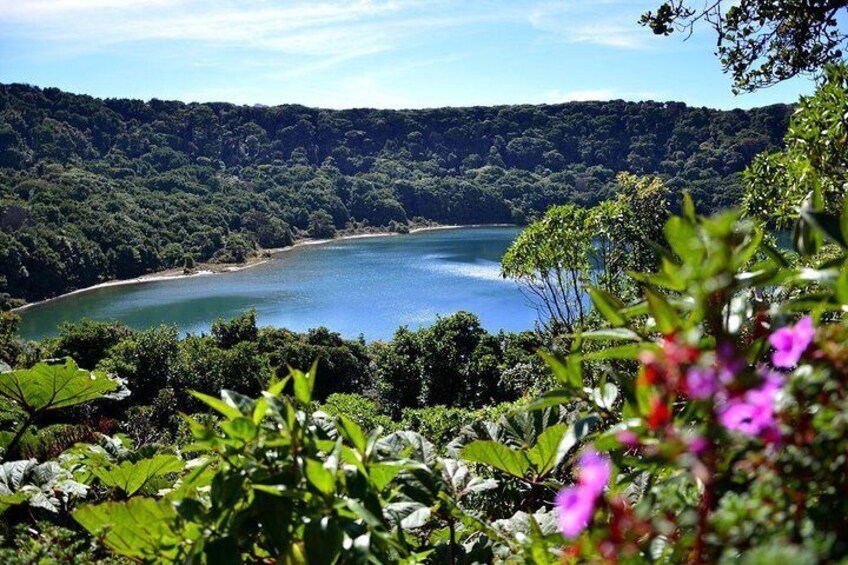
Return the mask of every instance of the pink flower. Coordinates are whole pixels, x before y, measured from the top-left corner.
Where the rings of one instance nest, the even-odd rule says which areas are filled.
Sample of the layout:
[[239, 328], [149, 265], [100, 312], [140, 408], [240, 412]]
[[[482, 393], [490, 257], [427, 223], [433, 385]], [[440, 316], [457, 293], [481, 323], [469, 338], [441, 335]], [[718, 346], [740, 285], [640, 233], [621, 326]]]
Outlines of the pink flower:
[[815, 333], [812, 319], [809, 315], [800, 320], [793, 326], [784, 327], [776, 331], [769, 337], [769, 341], [775, 350], [772, 356], [772, 364], [779, 368], [793, 368], [797, 365], [800, 358], [812, 341]]
[[629, 449], [634, 449], [639, 447], [640, 443], [639, 438], [637, 434], [630, 430], [622, 430], [616, 433], [616, 437], [617, 441], [623, 446]]
[[696, 399], [705, 399], [710, 398], [717, 392], [718, 386], [718, 380], [716, 372], [712, 367], [691, 366], [686, 373], [686, 390], [689, 397]]
[[[696, 399], [706, 399], [711, 398], [719, 392], [723, 386], [732, 383], [740, 373], [746, 369], [747, 365], [746, 361], [738, 356], [734, 347], [731, 343], [726, 342], [719, 345], [714, 356], [704, 356], [701, 364], [691, 366], [687, 371], [685, 376], [686, 394], [690, 397]], [[707, 365], [703, 364], [705, 359], [712, 358], [712, 362]]]
[[559, 528], [563, 535], [570, 538], [577, 537], [588, 524], [594, 513], [596, 496], [590, 491], [579, 486], [563, 488], [556, 496], [556, 505], [558, 512], [558, 520]]
[[578, 482], [580, 486], [598, 495], [602, 493], [610, 478], [611, 474], [611, 466], [608, 457], [600, 455], [592, 449], [590, 449], [583, 453], [578, 461]]
[[557, 495], [556, 500], [559, 528], [563, 535], [570, 538], [577, 537], [588, 524], [594, 514], [596, 501], [609, 481], [611, 474], [611, 465], [608, 457], [600, 455], [594, 449], [589, 449], [580, 456], [577, 465], [577, 473], [578, 481], [576, 485], [562, 489]]
[[735, 380], [736, 376], [746, 369], [748, 363], [743, 359], [738, 356], [733, 345], [728, 342], [724, 342], [717, 348], [716, 355], [716, 375], [719, 382], [726, 385]]
[[690, 440], [688, 444], [689, 451], [694, 454], [699, 456], [705, 453], [710, 447], [710, 443], [708, 439], [702, 436], [696, 436]]
[[753, 437], [758, 437], [768, 442], [775, 442], [780, 440], [780, 432], [775, 413], [775, 403], [777, 395], [783, 383], [783, 377], [778, 373], [771, 371], [766, 371], [763, 382], [759, 387], [746, 391], [743, 395], [731, 398], [718, 410], [718, 420], [726, 428]]

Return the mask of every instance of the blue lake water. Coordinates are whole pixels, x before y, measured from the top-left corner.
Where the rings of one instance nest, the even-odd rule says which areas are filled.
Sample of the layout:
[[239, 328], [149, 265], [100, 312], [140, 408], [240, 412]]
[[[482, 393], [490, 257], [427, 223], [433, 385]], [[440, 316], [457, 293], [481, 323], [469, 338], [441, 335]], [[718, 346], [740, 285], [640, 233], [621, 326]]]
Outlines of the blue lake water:
[[302, 246], [278, 255], [266, 263], [237, 272], [103, 288], [54, 300], [22, 311], [21, 334], [29, 340], [56, 334], [59, 323], [87, 318], [98, 320], [118, 320], [138, 329], [161, 324], [176, 324], [183, 332], [207, 332], [215, 318], [229, 318], [254, 307], [260, 324], [288, 328], [299, 332], [323, 325], [352, 339], [362, 334], [367, 340], [388, 339], [401, 324], [414, 328], [433, 323], [437, 317], [463, 310], [474, 312], [489, 331], [532, 329], [536, 313], [516, 285], [499, 276], [499, 260], [519, 232], [519, 228], [491, 227], [428, 231], [407, 235], [342, 240], [318, 246]]

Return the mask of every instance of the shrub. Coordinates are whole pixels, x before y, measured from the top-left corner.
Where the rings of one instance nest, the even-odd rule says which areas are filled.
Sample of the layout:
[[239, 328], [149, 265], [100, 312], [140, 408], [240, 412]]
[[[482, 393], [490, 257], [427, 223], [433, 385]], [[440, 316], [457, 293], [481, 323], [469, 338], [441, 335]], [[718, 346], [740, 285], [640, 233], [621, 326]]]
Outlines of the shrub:
[[334, 417], [344, 416], [355, 422], [366, 431], [372, 431], [381, 426], [384, 431], [391, 431], [397, 428], [396, 424], [388, 417], [380, 412], [375, 402], [361, 395], [349, 393], [335, 393], [330, 395], [320, 407], [321, 410]]

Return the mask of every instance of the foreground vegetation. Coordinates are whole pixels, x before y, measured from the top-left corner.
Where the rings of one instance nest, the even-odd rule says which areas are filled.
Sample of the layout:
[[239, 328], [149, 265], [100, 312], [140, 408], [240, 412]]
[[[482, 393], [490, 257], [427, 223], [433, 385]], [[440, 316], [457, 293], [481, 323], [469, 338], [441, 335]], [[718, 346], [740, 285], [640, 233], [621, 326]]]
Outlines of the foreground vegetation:
[[[15, 424], [6, 438], [0, 488], [6, 527], [28, 522], [43, 540], [30, 544], [28, 531], [8, 532], [15, 550], [34, 558], [59, 559], [71, 547], [87, 547], [81, 558], [165, 562], [535, 562], [577, 561], [672, 562], [819, 562], [845, 558], [844, 440], [843, 420], [848, 333], [842, 313], [848, 304], [848, 218], [807, 210], [799, 221], [797, 246], [806, 236], [814, 252], [826, 236], [836, 244], [823, 265], [811, 257], [794, 258], [764, 242], [762, 229], [730, 212], [708, 219], [696, 215], [690, 201], [664, 225], [668, 252], [659, 271], [638, 276], [642, 298], [628, 304], [596, 286], [588, 287], [595, 309], [605, 321], [568, 341], [568, 355], [544, 356], [553, 371], [549, 384], [534, 374], [521, 402], [472, 412], [458, 408], [405, 409], [389, 401], [448, 402], [473, 408], [496, 400], [479, 394], [493, 383], [497, 356], [518, 355], [532, 372], [533, 360], [516, 336], [466, 338], [474, 317], [461, 313], [420, 332], [399, 331], [393, 342], [371, 346], [372, 397], [330, 391], [340, 380], [323, 385], [318, 369], [249, 373], [274, 355], [267, 342], [327, 359], [353, 359], [363, 343], [339, 343], [329, 351], [308, 350], [321, 340], [271, 329], [257, 330], [250, 315], [216, 325], [211, 335], [177, 340], [167, 329], [133, 333], [118, 325], [88, 323], [66, 327], [55, 341], [18, 349], [16, 360], [26, 366], [26, 355], [73, 353], [101, 370], [82, 370], [72, 361], [49, 361], [0, 373], [0, 393]], [[217, 396], [189, 388], [230, 387]], [[93, 535], [94, 545], [79, 541], [80, 529]]]

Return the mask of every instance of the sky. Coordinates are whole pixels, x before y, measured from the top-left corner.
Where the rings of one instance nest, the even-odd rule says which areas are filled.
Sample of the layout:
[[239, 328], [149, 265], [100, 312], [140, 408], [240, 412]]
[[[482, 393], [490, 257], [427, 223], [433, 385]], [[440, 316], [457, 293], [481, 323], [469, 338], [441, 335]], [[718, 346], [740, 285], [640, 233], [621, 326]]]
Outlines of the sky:
[[813, 90], [813, 82], [802, 77], [752, 94], [732, 95], [730, 78], [723, 74], [715, 54], [715, 35], [704, 27], [685, 42], [682, 36], [657, 37], [637, 23], [641, 12], [658, 7], [658, 0], [0, 0], [0, 83], [25, 83], [95, 96], [272, 105], [290, 103], [329, 108], [373, 107], [390, 108], [556, 103], [579, 100], [676, 100], [692, 105], [728, 109], [795, 101]]

